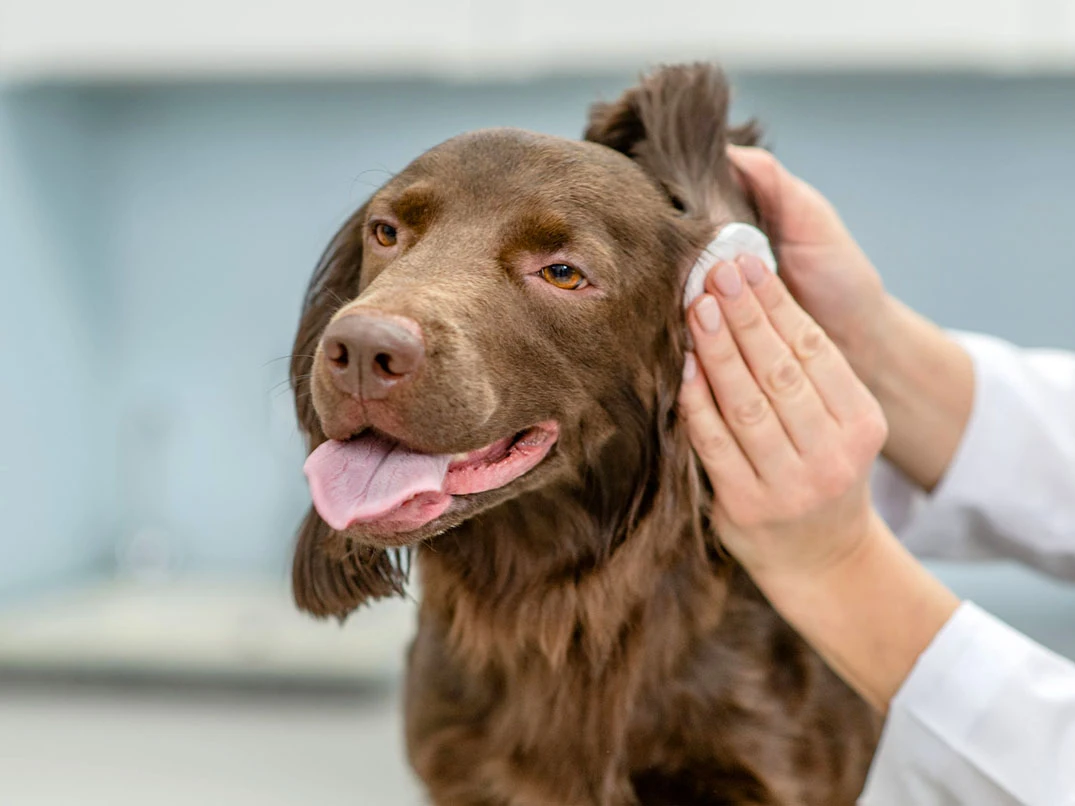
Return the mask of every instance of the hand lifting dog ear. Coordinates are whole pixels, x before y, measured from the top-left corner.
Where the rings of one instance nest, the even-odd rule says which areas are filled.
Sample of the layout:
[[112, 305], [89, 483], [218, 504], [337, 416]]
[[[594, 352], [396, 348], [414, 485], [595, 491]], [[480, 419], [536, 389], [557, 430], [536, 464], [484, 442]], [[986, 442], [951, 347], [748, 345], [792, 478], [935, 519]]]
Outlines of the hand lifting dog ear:
[[[735, 179], [727, 151], [727, 145], [758, 145], [761, 135], [753, 120], [739, 127], [728, 126], [729, 88], [722, 71], [710, 63], [664, 68], [644, 78], [615, 101], [592, 105], [585, 139], [611, 148], [633, 159], [657, 183], [682, 215], [681, 221], [702, 254], [695, 262], [680, 266], [685, 308], [701, 292], [707, 270], [719, 259], [733, 259], [743, 252], [757, 253], [774, 270], [776, 265], [765, 235], [751, 225], [759, 224], [757, 213]], [[676, 310], [668, 326], [674, 345], [663, 353], [676, 362], [671, 367], [657, 367], [659, 423], [668, 424], [661, 436], [661, 452], [667, 464], [688, 464], [686, 494], [695, 512], [708, 512], [712, 491], [684, 435], [676, 428], [675, 401], [682, 372], [682, 358], [690, 343], [682, 311]], [[720, 541], [706, 528], [705, 541], [713, 547]], [[703, 515], [699, 515], [696, 527], [700, 532]]]

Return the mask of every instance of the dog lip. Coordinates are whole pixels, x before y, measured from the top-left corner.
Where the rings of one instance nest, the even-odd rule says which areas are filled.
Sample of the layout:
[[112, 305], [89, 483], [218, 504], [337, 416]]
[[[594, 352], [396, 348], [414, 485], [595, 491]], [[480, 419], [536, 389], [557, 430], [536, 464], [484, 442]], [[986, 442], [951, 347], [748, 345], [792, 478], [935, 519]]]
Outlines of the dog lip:
[[534, 447], [539, 446], [552, 436], [550, 428], [546, 425], [536, 425], [515, 433], [513, 436], [500, 439], [484, 447], [468, 452], [454, 454], [448, 472], [477, 466], [494, 464], [508, 457], [515, 448]]
[[454, 496], [465, 496], [503, 487], [523, 476], [543, 461], [559, 437], [559, 425], [554, 421], [544, 421], [475, 451], [463, 454], [461, 458], [454, 457], [447, 470], [444, 491]]

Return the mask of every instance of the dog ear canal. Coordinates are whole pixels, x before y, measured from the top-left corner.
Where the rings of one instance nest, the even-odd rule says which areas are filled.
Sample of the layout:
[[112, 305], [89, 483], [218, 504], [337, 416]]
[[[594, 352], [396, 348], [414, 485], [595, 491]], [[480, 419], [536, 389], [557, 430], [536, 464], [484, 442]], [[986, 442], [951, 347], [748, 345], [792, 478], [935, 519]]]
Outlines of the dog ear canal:
[[[349, 541], [341, 541], [311, 507], [299, 531], [292, 568], [293, 596], [298, 608], [319, 618], [334, 617], [343, 622], [349, 613], [369, 602], [385, 598], [405, 596], [405, 586], [409, 575], [410, 555], [408, 550], [388, 550], [353, 544]], [[329, 546], [341, 546], [340, 553], [330, 552]]]
[[726, 152], [727, 144], [756, 145], [759, 139], [758, 127], [752, 122], [732, 129], [727, 124], [730, 90], [723, 73], [715, 65], [695, 64], [661, 68], [642, 79], [640, 84], [628, 90], [616, 102], [595, 104], [591, 109], [585, 139], [608, 146], [629, 156], [660, 183], [677, 209], [691, 217], [710, 220], [718, 207], [737, 194]]

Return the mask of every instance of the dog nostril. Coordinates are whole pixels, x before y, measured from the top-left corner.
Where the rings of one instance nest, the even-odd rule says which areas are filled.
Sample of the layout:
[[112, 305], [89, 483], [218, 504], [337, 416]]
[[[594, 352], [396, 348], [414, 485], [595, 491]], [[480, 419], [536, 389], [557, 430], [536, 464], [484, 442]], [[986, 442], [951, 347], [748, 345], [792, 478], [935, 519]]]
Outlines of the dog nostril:
[[349, 362], [349, 355], [347, 347], [340, 341], [334, 341], [327, 344], [325, 350], [326, 358], [338, 368], [346, 368]]
[[382, 370], [384, 374], [391, 376], [397, 376], [399, 373], [394, 372], [391, 366], [391, 356], [386, 353], [378, 353], [374, 359], [375, 364]]

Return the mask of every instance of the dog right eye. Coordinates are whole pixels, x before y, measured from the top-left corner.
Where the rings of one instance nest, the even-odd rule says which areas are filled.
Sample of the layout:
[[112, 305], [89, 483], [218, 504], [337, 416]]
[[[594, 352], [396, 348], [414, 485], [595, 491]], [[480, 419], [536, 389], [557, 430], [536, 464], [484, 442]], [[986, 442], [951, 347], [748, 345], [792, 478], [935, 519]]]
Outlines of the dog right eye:
[[588, 282], [583, 274], [577, 269], [566, 264], [552, 264], [541, 269], [540, 274], [545, 281], [558, 288], [566, 290], [577, 290], [586, 286]]
[[390, 247], [396, 245], [398, 238], [398, 233], [395, 227], [383, 222], [378, 222], [373, 225], [373, 234], [378, 243], [384, 247]]

